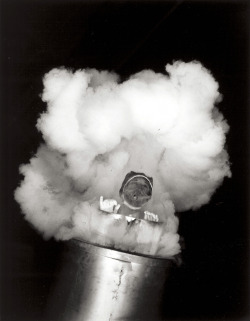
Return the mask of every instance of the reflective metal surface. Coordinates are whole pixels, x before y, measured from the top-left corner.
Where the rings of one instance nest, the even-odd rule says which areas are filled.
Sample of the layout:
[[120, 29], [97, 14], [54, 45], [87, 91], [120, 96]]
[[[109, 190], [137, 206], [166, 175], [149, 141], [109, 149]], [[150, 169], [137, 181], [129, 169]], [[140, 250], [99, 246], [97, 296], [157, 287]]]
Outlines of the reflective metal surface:
[[102, 247], [77, 240], [72, 240], [67, 243], [67, 247], [62, 264], [63, 269], [52, 297], [48, 304], [49, 310], [46, 321], [52, 320], [79, 321], [138, 320], [161, 320], [161, 315], [160, 306], [162, 294], [169, 271], [173, 263], [173, 259], [166, 259], [137, 255]]

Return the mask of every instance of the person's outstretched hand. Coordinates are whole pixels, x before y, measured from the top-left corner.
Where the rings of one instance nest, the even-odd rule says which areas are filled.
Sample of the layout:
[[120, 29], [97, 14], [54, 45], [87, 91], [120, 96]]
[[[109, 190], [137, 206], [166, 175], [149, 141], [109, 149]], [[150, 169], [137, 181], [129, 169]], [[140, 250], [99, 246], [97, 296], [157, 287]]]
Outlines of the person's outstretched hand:
[[157, 222], [159, 222], [159, 219], [157, 214], [152, 213], [148, 211], [145, 211], [144, 214], [144, 219], [147, 220]]
[[112, 199], [103, 199], [103, 196], [101, 196], [100, 199], [100, 210], [101, 210], [108, 213], [117, 213], [120, 207], [120, 203], [119, 205], [116, 200]]

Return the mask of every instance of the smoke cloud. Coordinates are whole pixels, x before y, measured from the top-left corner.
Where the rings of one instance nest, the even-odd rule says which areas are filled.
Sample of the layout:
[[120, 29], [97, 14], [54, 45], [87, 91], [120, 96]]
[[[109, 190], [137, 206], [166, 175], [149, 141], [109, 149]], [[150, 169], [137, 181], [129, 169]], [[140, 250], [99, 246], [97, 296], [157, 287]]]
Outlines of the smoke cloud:
[[[167, 65], [165, 74], [156, 73], [151, 70], [143, 70], [121, 83], [118, 75], [111, 72], [88, 69], [73, 71], [62, 68], [52, 70], [43, 77], [44, 87], [42, 99], [47, 105], [47, 110], [38, 118], [37, 127], [43, 136], [44, 142], [29, 163], [19, 168], [25, 178], [15, 192], [15, 198], [19, 203], [26, 218], [30, 222], [47, 238], [53, 237], [64, 240], [76, 237], [92, 242], [115, 247], [120, 249], [148, 254], [164, 256], [174, 255], [180, 251], [178, 229], [178, 220], [174, 212], [198, 208], [209, 201], [216, 188], [222, 183], [224, 177], [231, 176], [228, 160], [228, 155], [224, 148], [225, 136], [229, 127], [216, 105], [221, 99], [217, 83], [209, 71], [198, 62], [183, 63], [181, 60]], [[126, 174], [131, 171], [142, 172], [154, 178], [154, 185], [152, 198], [148, 205], [148, 210], [159, 215], [160, 224], [139, 220], [128, 222], [124, 216], [105, 214], [99, 211], [99, 199], [101, 195], [119, 201], [119, 189]]]

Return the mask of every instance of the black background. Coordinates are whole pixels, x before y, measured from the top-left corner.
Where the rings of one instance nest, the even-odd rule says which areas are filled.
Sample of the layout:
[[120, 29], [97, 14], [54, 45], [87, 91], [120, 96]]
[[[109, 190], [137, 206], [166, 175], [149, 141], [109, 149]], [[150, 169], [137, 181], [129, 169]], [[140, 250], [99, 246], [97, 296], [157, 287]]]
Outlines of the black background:
[[109, 2], [105, 1], [13, 0], [1, 0], [1, 188], [1, 321], [46, 321], [43, 316], [48, 296], [58, 274], [63, 244], [52, 240], [46, 241], [23, 219], [18, 205], [13, 198], [13, 193], [21, 179], [18, 168], [21, 163], [27, 163], [41, 142], [41, 136], [35, 128], [37, 117], [45, 108], [38, 95], [42, 92], [42, 76], [53, 67], [64, 66], [74, 68], [90, 67], [117, 71], [124, 79], [131, 74], [146, 68], [163, 73], [165, 65], [179, 59], [186, 61], [199, 60], [211, 71], [220, 85], [220, 91], [224, 96], [220, 109], [230, 125], [230, 131], [227, 137], [227, 147], [230, 157], [232, 178], [226, 179], [221, 187], [217, 190], [209, 204], [194, 212], [181, 213], [179, 232], [186, 242], [182, 255], [183, 264], [173, 272], [166, 287], [163, 299], [163, 314], [170, 320], [249, 320], [249, 275], [248, 262], [249, 258], [248, 179], [248, 162], [249, 148], [247, 139], [248, 109], [248, 78], [249, 74], [248, 57], [249, 36], [248, 31], [249, 8], [248, 1], [117, 1]]

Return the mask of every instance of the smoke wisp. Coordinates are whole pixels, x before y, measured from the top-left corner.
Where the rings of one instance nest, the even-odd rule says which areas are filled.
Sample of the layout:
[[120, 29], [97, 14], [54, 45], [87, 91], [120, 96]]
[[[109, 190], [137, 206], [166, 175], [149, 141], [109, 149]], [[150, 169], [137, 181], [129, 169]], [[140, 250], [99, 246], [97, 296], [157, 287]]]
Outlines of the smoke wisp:
[[[47, 103], [47, 110], [38, 118], [37, 127], [45, 140], [29, 163], [19, 168], [25, 178], [15, 192], [15, 198], [19, 203], [25, 216], [46, 238], [53, 237], [64, 240], [76, 237], [92, 242], [115, 247], [120, 249], [148, 254], [164, 256], [174, 255], [180, 251], [178, 231], [178, 220], [174, 212], [198, 208], [209, 201], [211, 196], [226, 176], [231, 175], [228, 163], [228, 155], [224, 148], [225, 136], [229, 127], [216, 105], [221, 99], [217, 83], [210, 72], [198, 62], [185, 63], [180, 61], [167, 65], [165, 74], [156, 73], [151, 70], [143, 70], [121, 83], [116, 73], [91, 69], [79, 70], [75, 72], [62, 68], [52, 70], [44, 76], [44, 90], [42, 94], [42, 100]], [[123, 216], [105, 214], [99, 211], [99, 197], [119, 199], [119, 189], [126, 174], [131, 171], [142, 172], [154, 178], [153, 196], [148, 205], [148, 210], [158, 215], [161, 223], [157, 224], [144, 221], [127, 222]]]

